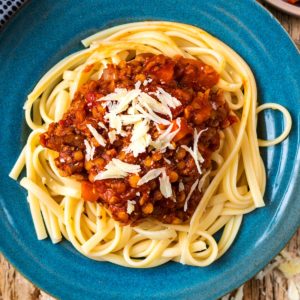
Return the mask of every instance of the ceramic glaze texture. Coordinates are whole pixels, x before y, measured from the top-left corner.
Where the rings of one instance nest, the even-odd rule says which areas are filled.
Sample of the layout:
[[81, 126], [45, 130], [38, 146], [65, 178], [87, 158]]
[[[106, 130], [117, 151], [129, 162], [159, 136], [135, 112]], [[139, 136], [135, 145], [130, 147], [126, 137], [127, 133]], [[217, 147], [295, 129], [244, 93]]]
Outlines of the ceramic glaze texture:
[[[71, 1], [31, 0], [5, 28], [0, 35], [1, 86], [0, 91], [1, 138], [0, 199], [0, 247], [6, 257], [25, 275], [38, 286], [59, 298], [68, 299], [139, 299], [143, 296], [149, 299], [215, 299], [250, 278], [272, 258], [286, 243], [300, 223], [299, 215], [300, 205], [299, 150], [300, 90], [298, 82], [300, 75], [300, 56], [290, 39], [273, 17], [253, 1], [201, 0], [175, 2], [170, 0], [163, 1], [155, 0], [150, 1], [130, 0], [119, 2], [104, 0]], [[206, 268], [200, 268], [171, 263], [152, 269], [130, 269], [106, 263], [89, 260], [77, 253], [67, 241], [53, 246], [50, 241], [37, 241], [26, 200], [26, 192], [7, 176], [25, 142], [29, 130], [25, 127], [22, 107], [27, 95], [45, 72], [63, 57], [81, 48], [80, 39], [105, 28], [124, 23], [141, 20], [164, 20], [188, 23], [203, 28], [230, 46], [246, 60], [254, 72], [257, 82], [260, 102], [278, 102], [287, 107], [292, 114], [293, 128], [289, 138], [281, 144], [262, 151], [267, 170], [268, 181], [265, 199], [267, 206], [246, 216], [236, 241], [228, 252], [214, 264]], [[271, 138], [281, 133], [283, 122], [279, 113], [267, 112], [259, 117], [259, 131], [262, 136]]]

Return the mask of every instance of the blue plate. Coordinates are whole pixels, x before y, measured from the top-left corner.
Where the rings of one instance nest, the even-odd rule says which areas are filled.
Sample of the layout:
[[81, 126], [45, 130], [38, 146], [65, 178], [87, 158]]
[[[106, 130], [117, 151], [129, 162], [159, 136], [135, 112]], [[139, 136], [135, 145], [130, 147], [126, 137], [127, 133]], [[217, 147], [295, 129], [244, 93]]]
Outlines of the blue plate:
[[[57, 297], [65, 299], [182, 299], [214, 299], [238, 286], [255, 274], [281, 250], [300, 224], [300, 174], [299, 170], [300, 158], [299, 146], [300, 94], [299, 84], [300, 72], [300, 55], [288, 36], [274, 18], [254, 1], [202, 0], [177, 1], [167, 0], [126, 0], [118, 1], [104, 0], [66, 1], [36, 0], [28, 3], [0, 34], [0, 87], [1, 144], [0, 155], [1, 159], [0, 178], [1, 182], [0, 207], [0, 246], [5, 256], [26, 276], [38, 286]], [[293, 128], [289, 138], [280, 145], [266, 149], [263, 154], [267, 169], [268, 182], [265, 197], [267, 206], [246, 216], [237, 239], [226, 255], [210, 267], [200, 268], [171, 263], [152, 269], [131, 269], [89, 260], [77, 253], [67, 241], [53, 246], [50, 241], [37, 241], [27, 203], [25, 191], [7, 176], [24, 144], [28, 132], [25, 127], [22, 106], [28, 94], [40, 78], [50, 67], [68, 54], [82, 48], [80, 44], [81, 39], [104, 28], [139, 20], [168, 20], [193, 24], [208, 31], [235, 49], [250, 65], [257, 79], [260, 102], [280, 102], [292, 112]], [[268, 112], [260, 117], [259, 128], [266, 137], [271, 138], [281, 132], [283, 125], [281, 114]]]

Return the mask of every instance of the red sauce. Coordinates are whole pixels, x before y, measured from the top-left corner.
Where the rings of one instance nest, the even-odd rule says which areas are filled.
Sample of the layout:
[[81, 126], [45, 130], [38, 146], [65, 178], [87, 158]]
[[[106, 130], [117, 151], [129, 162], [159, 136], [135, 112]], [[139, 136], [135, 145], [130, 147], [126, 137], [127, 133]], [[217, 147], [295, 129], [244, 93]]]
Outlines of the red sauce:
[[[63, 176], [74, 176], [82, 182], [82, 197], [87, 201], [99, 201], [111, 211], [113, 218], [124, 224], [135, 224], [141, 219], [147, 217], [153, 217], [163, 222], [177, 224], [188, 220], [192, 215], [201, 199], [202, 195], [197, 188], [189, 199], [186, 212], [184, 208], [186, 198], [194, 182], [202, 176], [198, 172], [194, 160], [188, 152], [183, 149], [181, 145], [193, 146], [193, 133], [195, 128], [199, 131], [205, 129], [198, 144], [198, 148], [205, 161], [201, 165], [203, 174], [211, 168], [211, 154], [219, 148], [220, 140], [219, 132], [238, 120], [230, 110], [224, 99], [222, 91], [215, 88], [220, 75], [211, 67], [200, 61], [185, 58], [178, 56], [171, 58], [162, 55], [142, 54], [127, 62], [123, 61], [117, 65], [108, 65], [100, 79], [96, 81], [92, 80], [83, 85], [76, 93], [69, 109], [59, 122], [50, 124], [48, 131], [39, 137], [42, 145], [58, 152], [59, 156], [55, 161]], [[123, 137], [117, 135], [116, 140], [111, 144], [108, 137], [108, 131], [98, 125], [99, 120], [110, 130], [109, 125], [104, 117], [106, 110], [98, 99], [112, 92], [117, 88], [133, 89], [136, 82], [142, 82], [147, 79], [153, 80], [145, 86], [139, 87], [146, 93], [154, 92], [160, 87], [180, 101], [181, 105], [172, 110], [173, 119], [181, 117], [181, 128], [173, 140], [174, 150], [167, 149], [165, 153], [153, 152], [148, 151], [135, 157], [130, 153], [125, 153], [124, 148], [130, 144], [130, 135]], [[94, 181], [94, 176], [100, 172], [113, 158], [117, 158], [125, 162], [133, 164], [138, 164], [142, 167], [139, 175], [131, 175], [123, 179], [110, 179]], [[164, 198], [160, 191], [158, 178], [152, 180], [141, 186], [137, 186], [138, 180], [151, 169], [165, 167], [172, 184], [173, 198]], [[91, 124], [105, 139], [107, 143], [105, 147], [100, 146], [87, 128], [86, 124]], [[84, 140], [87, 140], [97, 148], [93, 160], [86, 161]], [[153, 139], [157, 138], [159, 133], [155, 125], [150, 128], [150, 134]], [[127, 213], [128, 200], [135, 201], [134, 210], [131, 214]], [[184, 191], [179, 191], [179, 181], [184, 183]], [[173, 131], [179, 126], [174, 122]], [[94, 66], [89, 66], [84, 70], [88, 71]], [[132, 130], [129, 125], [128, 131]]]

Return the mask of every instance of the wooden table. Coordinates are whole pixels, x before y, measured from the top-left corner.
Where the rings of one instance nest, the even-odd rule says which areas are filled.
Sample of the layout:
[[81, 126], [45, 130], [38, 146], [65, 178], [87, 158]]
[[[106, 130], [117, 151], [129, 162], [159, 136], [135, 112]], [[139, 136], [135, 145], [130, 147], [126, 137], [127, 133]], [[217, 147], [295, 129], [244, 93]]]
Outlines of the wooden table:
[[[54, 299], [33, 285], [18, 272], [6, 261], [4, 257], [0, 253], [0, 300], [52, 300]], [[244, 296], [244, 300], [288, 300], [286, 291], [287, 287], [287, 279], [283, 276], [279, 270], [275, 269], [262, 280], [253, 279], [248, 281], [243, 287]], [[287, 30], [300, 50], [300, 18], [289, 16], [269, 6], [266, 6], [275, 16], [285, 28]], [[286, 250], [300, 257], [300, 229], [299, 229], [287, 246]], [[300, 280], [300, 276], [295, 280]]]

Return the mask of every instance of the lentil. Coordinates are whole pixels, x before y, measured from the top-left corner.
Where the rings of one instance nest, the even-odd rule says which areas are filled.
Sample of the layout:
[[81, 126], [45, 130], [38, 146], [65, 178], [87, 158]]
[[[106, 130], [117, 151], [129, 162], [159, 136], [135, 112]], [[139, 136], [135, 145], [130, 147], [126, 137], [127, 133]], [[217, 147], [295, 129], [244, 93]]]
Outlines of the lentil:
[[[63, 177], [72, 175], [82, 182], [82, 198], [87, 201], [99, 201], [109, 209], [113, 218], [124, 224], [136, 225], [141, 219], [150, 216], [166, 223], [179, 224], [188, 220], [192, 216], [203, 194], [196, 189], [189, 200], [187, 210], [183, 209], [186, 197], [193, 183], [212, 167], [211, 162], [211, 155], [219, 147], [221, 130], [238, 121], [229, 108], [224, 99], [222, 91], [215, 88], [220, 75], [211, 67], [198, 60], [188, 59], [178, 56], [171, 58], [163, 55], [141, 54], [127, 62], [122, 60], [118, 65], [109, 64], [99, 80], [91, 80], [82, 85], [76, 93], [68, 110], [60, 121], [49, 125], [48, 130], [40, 136], [40, 143], [45, 147], [57, 151], [59, 155], [55, 162]], [[137, 81], [141, 82], [140, 89], [148, 93], [155, 92], [158, 88], [162, 88], [181, 102], [180, 106], [171, 109], [173, 130], [179, 129], [175, 118], [180, 118], [180, 130], [171, 142], [173, 149], [168, 149], [163, 153], [149, 149], [136, 157], [124, 151], [130, 142], [130, 126], [126, 127], [127, 136], [116, 135], [115, 141], [109, 139], [106, 127], [110, 130], [108, 121], [104, 118], [107, 110], [98, 99], [113, 92], [118, 88], [133, 89]], [[140, 174], [131, 174], [125, 178], [98, 180], [94, 182], [94, 178], [114, 157], [128, 163], [141, 165]], [[165, 199], [160, 190], [159, 177], [139, 186], [137, 181], [153, 168], [166, 168], [172, 188], [173, 196]], [[205, 159], [201, 166], [203, 174], [198, 173], [194, 160], [188, 152], [180, 146], [185, 145], [192, 148], [194, 128], [198, 131], [206, 129], [199, 140], [198, 150]], [[100, 146], [87, 128], [89, 123], [103, 136], [106, 143], [105, 147]], [[152, 140], [158, 138], [161, 130], [166, 130], [167, 126], [159, 124], [159, 131], [154, 125], [150, 130]], [[93, 157], [88, 161], [85, 154], [85, 140], [94, 147]], [[129, 214], [127, 210], [128, 200], [135, 201], [135, 210]], [[184, 190], [178, 192], [178, 183], [180, 179], [184, 184]], [[98, 126], [99, 121], [106, 126]], [[161, 158], [167, 158], [168, 162]]]

